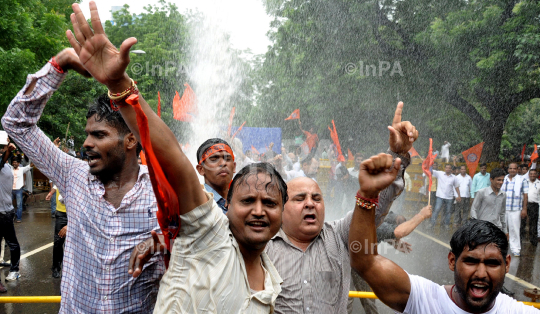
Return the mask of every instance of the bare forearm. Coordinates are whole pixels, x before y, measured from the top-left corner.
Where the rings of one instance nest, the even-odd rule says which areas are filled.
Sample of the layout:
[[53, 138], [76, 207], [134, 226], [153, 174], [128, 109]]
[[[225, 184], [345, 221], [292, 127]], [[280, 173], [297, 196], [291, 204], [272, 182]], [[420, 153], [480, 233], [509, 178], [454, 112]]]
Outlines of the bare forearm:
[[414, 217], [407, 221], [399, 225], [394, 231], [395, 236], [398, 240], [408, 235], [425, 220], [425, 218], [422, 214], [418, 213]]

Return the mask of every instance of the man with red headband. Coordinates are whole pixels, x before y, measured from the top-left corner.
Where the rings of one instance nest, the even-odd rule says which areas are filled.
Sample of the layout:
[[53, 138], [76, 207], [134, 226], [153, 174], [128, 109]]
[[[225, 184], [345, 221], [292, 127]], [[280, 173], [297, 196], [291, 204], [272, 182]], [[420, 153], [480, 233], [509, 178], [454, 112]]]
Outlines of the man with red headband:
[[206, 191], [212, 193], [217, 204], [225, 214], [227, 213], [226, 202], [226, 197], [229, 189], [229, 185], [232, 180], [235, 171], [236, 165], [234, 154], [230, 146], [225, 140], [217, 138], [213, 138], [204, 142], [197, 150], [197, 164], [196, 168], [199, 174], [204, 177], [205, 181], [204, 187]]

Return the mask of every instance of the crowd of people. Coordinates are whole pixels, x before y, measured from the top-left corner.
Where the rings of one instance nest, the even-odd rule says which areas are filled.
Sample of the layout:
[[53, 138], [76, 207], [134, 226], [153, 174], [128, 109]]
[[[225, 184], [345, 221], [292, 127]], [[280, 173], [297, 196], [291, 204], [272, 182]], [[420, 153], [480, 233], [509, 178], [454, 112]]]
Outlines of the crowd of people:
[[[474, 209], [478, 219], [466, 220], [465, 209], [462, 216], [462, 225], [453, 235], [448, 259], [455, 276], [455, 285], [440, 286], [422, 277], [411, 275], [376, 252], [378, 241], [391, 241], [400, 250], [407, 251], [409, 247], [398, 241], [431, 216], [431, 206], [426, 206], [410, 219], [389, 213], [391, 205], [404, 189], [406, 168], [410, 165], [410, 150], [419, 133], [409, 121], [402, 121], [403, 102], [398, 104], [390, 127], [389, 151], [363, 160], [358, 154], [358, 163], [350, 172], [342, 158], [335, 170], [335, 179], [344, 186], [333, 193], [337, 201], [356, 194], [345, 217], [334, 221], [325, 221], [326, 195], [312, 177], [314, 160], [312, 156], [299, 160], [293, 155], [264, 156], [265, 162], [256, 162], [243, 150], [237, 151], [226, 139], [212, 138], [204, 142], [196, 152], [197, 166], [193, 167], [170, 129], [152, 110], [125, 71], [129, 63], [129, 49], [137, 40], [129, 37], [117, 51], [104, 33], [95, 3], [90, 1], [91, 27], [77, 3], [71, 16], [73, 31], [66, 32], [73, 49], [62, 50], [37, 73], [29, 75], [26, 84], [12, 101], [2, 119], [2, 125], [13, 141], [53, 183], [55, 196], [64, 207], [65, 215], [57, 216], [55, 237], [65, 238], [63, 255], [53, 259], [53, 274], [61, 272], [61, 313], [343, 313], [348, 311], [348, 294], [351, 286], [371, 288], [383, 303], [396, 311], [407, 313], [475, 313], [532, 313], [538, 311], [500, 293], [511, 259], [507, 238], [501, 226], [483, 219], [484, 200]], [[36, 125], [50, 97], [58, 89], [68, 70], [91, 76], [109, 89], [108, 94], [98, 97], [88, 110], [84, 150], [87, 160], [78, 159], [58, 148]], [[16, 146], [9, 144], [2, 157], [0, 196], [15, 186], [19, 175], [5, 162]], [[12, 236], [6, 230], [13, 227], [14, 212], [5, 198], [1, 232], [6, 241]], [[530, 187], [511, 176], [506, 190], [525, 191]], [[456, 180], [434, 170], [434, 174], [461, 195]], [[357, 190], [348, 190], [347, 180], [356, 175]], [[141, 148], [145, 151], [148, 166], [138, 164]], [[20, 247], [13, 245], [11, 262], [14, 267]], [[205, 179], [202, 187], [199, 182], [199, 175]]]

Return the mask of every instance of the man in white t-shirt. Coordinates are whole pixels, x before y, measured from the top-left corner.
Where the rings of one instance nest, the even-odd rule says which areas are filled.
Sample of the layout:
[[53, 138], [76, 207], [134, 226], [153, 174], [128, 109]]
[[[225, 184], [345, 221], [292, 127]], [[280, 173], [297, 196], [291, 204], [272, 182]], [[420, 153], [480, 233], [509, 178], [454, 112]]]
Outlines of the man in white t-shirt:
[[[472, 183], [472, 179], [467, 172], [466, 166], [462, 165], [460, 168], [460, 172], [455, 178], [459, 186], [460, 195], [458, 195], [456, 190], [454, 190], [454, 195], [456, 198], [456, 203], [454, 217], [454, 225], [457, 226], [461, 225], [461, 223], [469, 218], [470, 208], [470, 192]], [[457, 201], [458, 196], [460, 196], [460, 201]]]
[[449, 155], [450, 157], [449, 151], [449, 147], [452, 145], [447, 141], [445, 141], [443, 146], [441, 148], [441, 157], [444, 163], [449, 161]]
[[537, 309], [523, 304], [501, 293], [505, 277], [509, 270], [511, 257], [508, 253], [509, 245], [505, 233], [490, 222], [472, 219], [468, 221], [455, 232], [450, 242], [451, 251], [448, 255], [448, 263], [450, 270], [454, 272], [454, 285], [439, 285], [421, 276], [410, 275], [395, 263], [377, 253], [377, 242], [375, 220], [376, 206], [372, 206], [370, 200], [377, 199], [380, 191], [390, 184], [391, 180], [388, 169], [392, 167], [391, 162], [381, 160], [380, 155], [362, 162], [359, 179], [361, 188], [358, 193], [359, 197], [350, 228], [349, 239], [351, 266], [361, 275], [381, 301], [396, 311], [409, 314], [486, 313], [492, 314], [501, 313], [540, 313]]

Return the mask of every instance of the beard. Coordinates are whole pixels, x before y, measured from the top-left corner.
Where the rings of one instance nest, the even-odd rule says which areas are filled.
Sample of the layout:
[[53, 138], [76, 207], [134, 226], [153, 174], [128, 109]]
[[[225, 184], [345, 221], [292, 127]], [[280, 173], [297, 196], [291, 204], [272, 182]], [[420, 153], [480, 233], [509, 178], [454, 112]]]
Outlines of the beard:
[[468, 293], [471, 288], [472, 279], [465, 283], [461, 278], [456, 270], [454, 273], [455, 285], [457, 291], [460, 296], [467, 306], [469, 311], [478, 312], [485, 312], [489, 310], [494, 304], [495, 300], [503, 286], [504, 282], [504, 278], [497, 286], [493, 286], [493, 282], [485, 280], [473, 280], [479, 282], [483, 282], [488, 284], [488, 290], [487, 294], [484, 298], [480, 300], [476, 300]]

